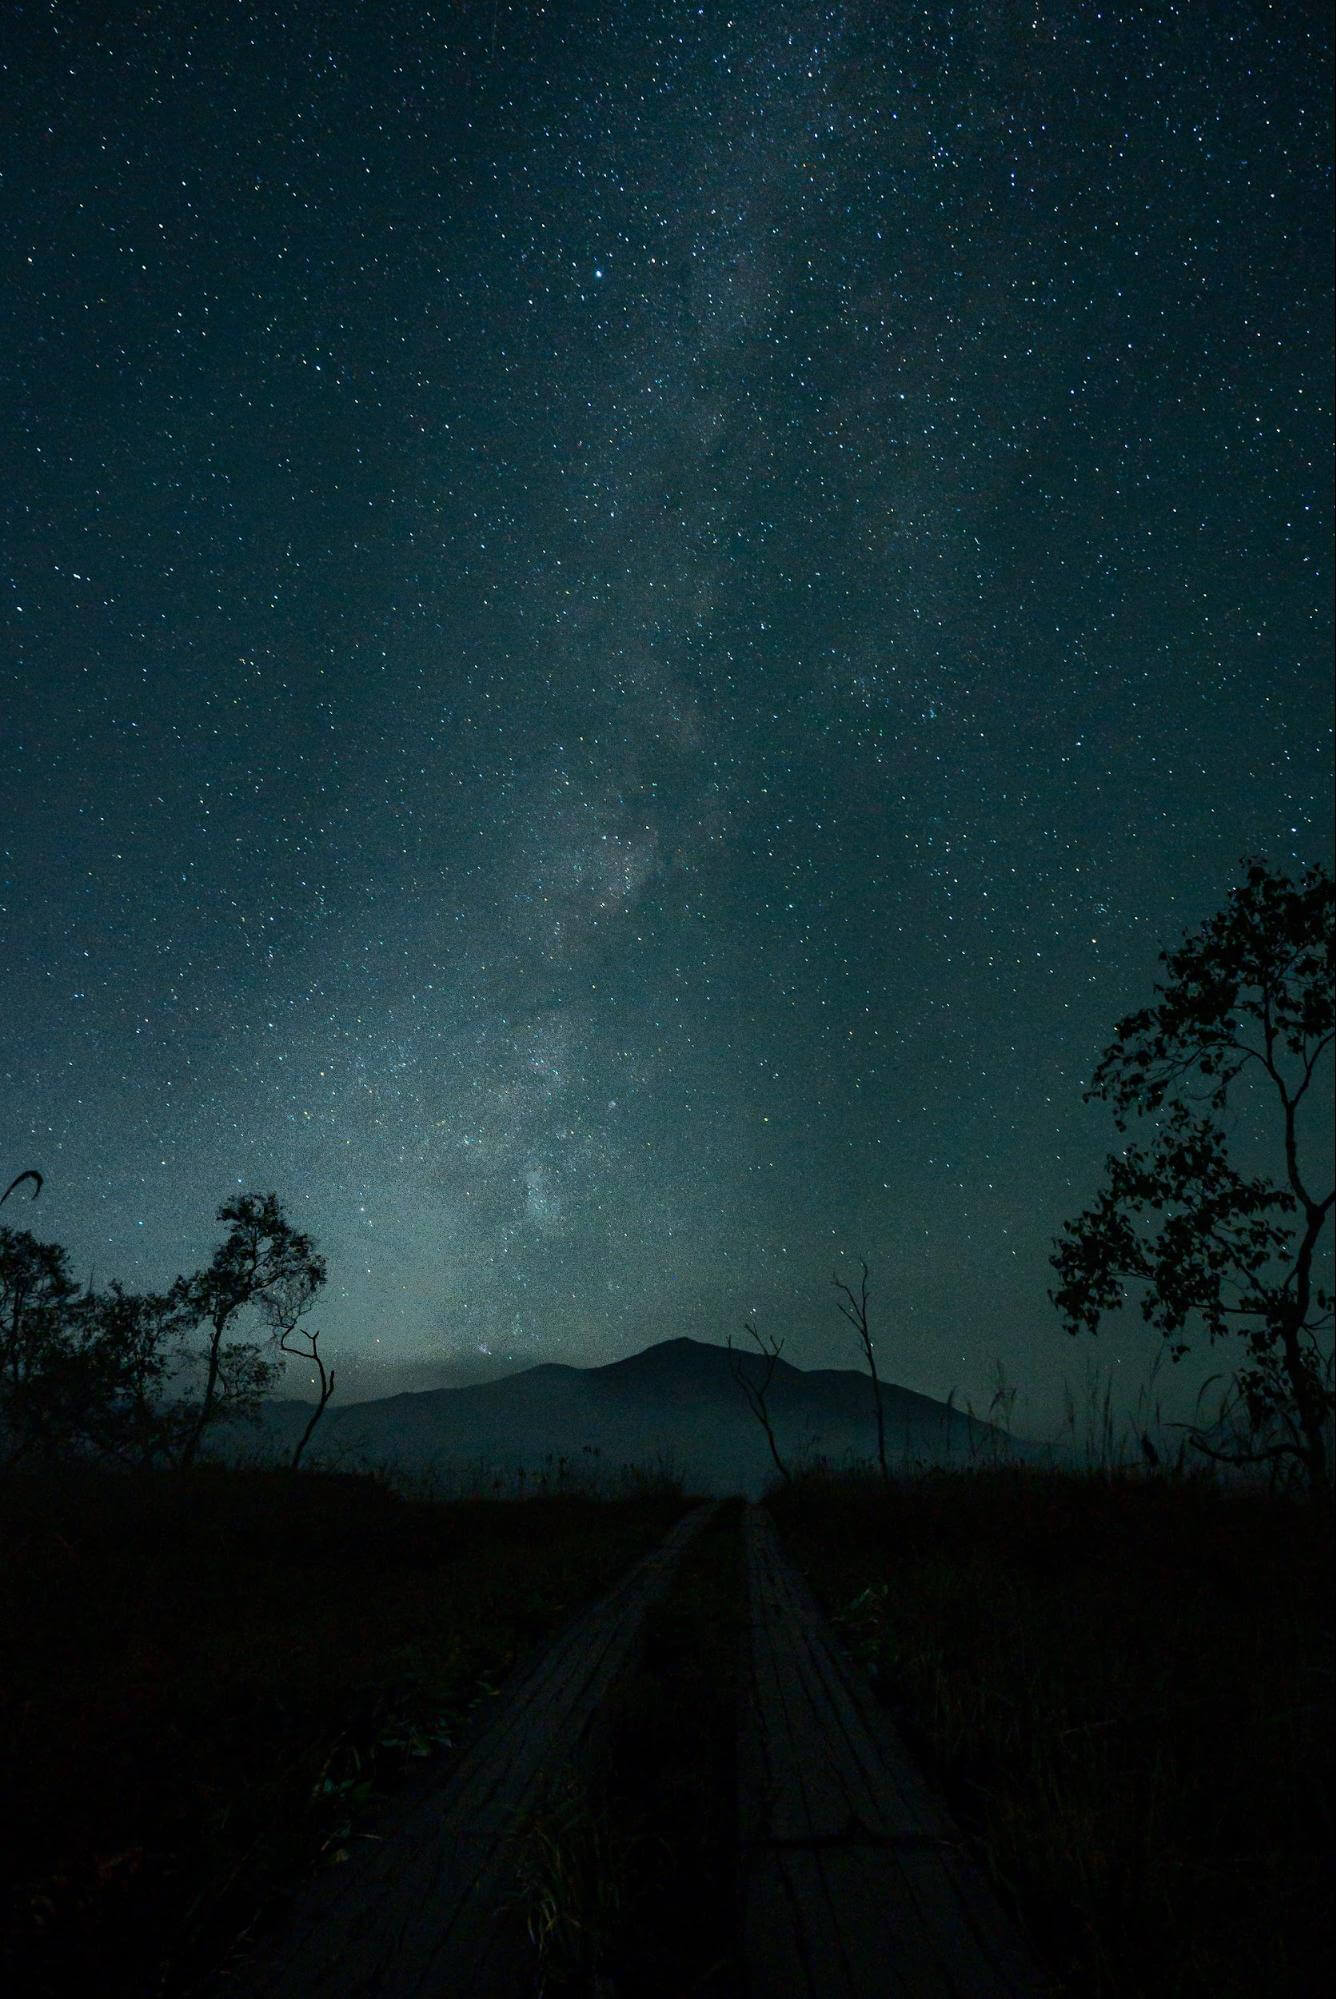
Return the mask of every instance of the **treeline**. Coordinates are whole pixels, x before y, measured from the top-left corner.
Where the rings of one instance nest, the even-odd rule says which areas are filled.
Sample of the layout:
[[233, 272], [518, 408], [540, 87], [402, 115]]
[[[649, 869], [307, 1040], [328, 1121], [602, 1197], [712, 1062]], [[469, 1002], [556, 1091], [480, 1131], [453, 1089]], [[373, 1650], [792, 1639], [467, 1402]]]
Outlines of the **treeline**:
[[101, 1291], [74, 1281], [67, 1250], [24, 1229], [0, 1226], [0, 1465], [11, 1468], [70, 1458], [145, 1467], [193, 1464], [208, 1434], [222, 1425], [256, 1417], [262, 1400], [283, 1373], [283, 1354], [298, 1356], [316, 1367], [321, 1397], [293, 1460], [297, 1463], [334, 1388], [318, 1350], [319, 1335], [302, 1324], [327, 1274], [312, 1238], [291, 1226], [276, 1195], [242, 1195], [221, 1205], [216, 1218], [227, 1230], [205, 1267], [158, 1292], [131, 1292], [115, 1281]]

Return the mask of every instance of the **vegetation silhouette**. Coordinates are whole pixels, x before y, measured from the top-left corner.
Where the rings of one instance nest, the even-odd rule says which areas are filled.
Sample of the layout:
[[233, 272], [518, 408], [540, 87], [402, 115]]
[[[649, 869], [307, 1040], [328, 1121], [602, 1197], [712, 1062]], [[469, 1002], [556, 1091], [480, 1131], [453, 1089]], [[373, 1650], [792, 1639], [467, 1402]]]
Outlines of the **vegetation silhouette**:
[[318, 1337], [300, 1325], [326, 1275], [311, 1238], [291, 1226], [276, 1195], [242, 1195], [223, 1204], [217, 1216], [229, 1229], [204, 1270], [178, 1279], [164, 1292], [132, 1293], [115, 1281], [102, 1293], [75, 1283], [66, 1249], [23, 1230], [0, 1226], [0, 1446], [7, 1466], [72, 1457], [110, 1463], [191, 1466], [207, 1433], [219, 1425], [252, 1418], [282, 1369], [281, 1352], [311, 1360], [319, 1371], [322, 1396], [292, 1460], [296, 1466], [333, 1391], [333, 1378], [318, 1355]]
[[[1151, 1005], [1120, 1020], [1085, 1097], [1109, 1102], [1120, 1134], [1134, 1116], [1156, 1127], [1149, 1144], [1128, 1144], [1106, 1160], [1106, 1182], [1094, 1204], [1066, 1225], [1051, 1260], [1060, 1281], [1051, 1295], [1069, 1333], [1091, 1331], [1138, 1290], [1142, 1316], [1163, 1334], [1175, 1361], [1190, 1350], [1189, 1322], [1200, 1323], [1211, 1342], [1236, 1334], [1246, 1345], [1221, 1411], [1223, 1434], [1191, 1433], [1196, 1449], [1232, 1464], [1267, 1464], [1277, 1476], [1297, 1476], [1313, 1493], [1330, 1492], [1333, 1368], [1330, 1341], [1332, 1297], [1316, 1279], [1315, 1260], [1336, 1194], [1312, 1185], [1313, 1166], [1301, 1159], [1300, 1113], [1331, 1050], [1336, 1019], [1336, 886], [1327, 870], [1313, 865], [1296, 883], [1253, 857], [1222, 910], [1160, 960], [1168, 972]], [[1269, 1130], [1280, 1165], [1271, 1177], [1244, 1171], [1230, 1155]]]

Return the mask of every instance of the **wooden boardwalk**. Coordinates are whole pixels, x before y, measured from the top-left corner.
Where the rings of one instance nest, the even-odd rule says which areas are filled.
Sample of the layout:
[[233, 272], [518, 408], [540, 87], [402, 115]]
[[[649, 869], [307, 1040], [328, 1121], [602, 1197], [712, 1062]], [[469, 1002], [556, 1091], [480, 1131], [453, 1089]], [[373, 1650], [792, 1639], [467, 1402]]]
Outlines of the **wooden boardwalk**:
[[982, 1878], [964, 1854], [958, 1831], [918, 1773], [890, 1721], [833, 1637], [809, 1592], [783, 1554], [774, 1527], [761, 1507], [749, 1506], [744, 1514], [749, 1638], [743, 1669], [739, 1751], [741, 1920], [751, 1999], [1002, 1999], [1044, 1991], [1019, 1940]]
[[[1033, 1999], [1045, 1989], [1002, 1910], [964, 1852], [960, 1837], [786, 1557], [765, 1511], [748, 1505], [743, 1516], [747, 1605], [739, 1680], [739, 1940], [749, 1999]], [[443, 1780], [393, 1815], [382, 1838], [315, 1880], [279, 1939], [224, 1975], [217, 1993], [254, 1999], [521, 1999], [533, 1989], [533, 1956], [514, 1894], [515, 1831], [540, 1802], [546, 1785], [577, 1757], [614, 1682], [629, 1663], [646, 1611], [667, 1589], [688, 1543], [717, 1509], [707, 1505], [683, 1517], [664, 1542], [559, 1637], [527, 1676], [504, 1694], [492, 1721]]]
[[441, 1784], [395, 1821], [388, 1837], [317, 1879], [280, 1944], [223, 1988], [259, 1999], [497, 1999], [518, 1999], [525, 1991], [526, 1938], [513, 1910], [507, 1920], [514, 1829], [539, 1800], [545, 1779], [570, 1760], [617, 1675], [627, 1662], [648, 1607], [665, 1592], [685, 1548], [716, 1508], [706, 1505], [683, 1517], [663, 1543], [563, 1634], [518, 1687], [507, 1692], [494, 1719]]

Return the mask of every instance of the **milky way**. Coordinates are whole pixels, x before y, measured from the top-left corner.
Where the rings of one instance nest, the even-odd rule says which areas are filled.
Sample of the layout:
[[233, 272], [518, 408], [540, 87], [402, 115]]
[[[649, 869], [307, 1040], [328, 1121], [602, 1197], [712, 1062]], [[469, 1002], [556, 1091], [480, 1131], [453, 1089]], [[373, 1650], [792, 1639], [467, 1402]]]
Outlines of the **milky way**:
[[[205, 1254], [217, 1204], [240, 1186], [276, 1190], [332, 1267], [317, 1322], [360, 1393], [542, 1358], [599, 1362], [679, 1331], [719, 1340], [754, 1317], [804, 1365], [855, 1362], [829, 1279], [868, 1257], [886, 1374], [929, 1393], [980, 1392], [997, 1357], [1041, 1412], [1082, 1365], [1047, 1304], [1049, 1240], [1093, 1191], [1109, 1130], [1080, 1094], [1116, 1017], [1147, 998], [1158, 951], [1218, 905], [1252, 850], [1290, 868], [1330, 856], [1330, 53], [1320, 10], [677, 4], [328, 7], [12, 9], [4, 30], [8, 473], [3, 682], [3, 1170], [47, 1175], [37, 1222], [98, 1277], [160, 1283]], [[1128, 1325], [1099, 1350], [1140, 1378], [1147, 1341]]]

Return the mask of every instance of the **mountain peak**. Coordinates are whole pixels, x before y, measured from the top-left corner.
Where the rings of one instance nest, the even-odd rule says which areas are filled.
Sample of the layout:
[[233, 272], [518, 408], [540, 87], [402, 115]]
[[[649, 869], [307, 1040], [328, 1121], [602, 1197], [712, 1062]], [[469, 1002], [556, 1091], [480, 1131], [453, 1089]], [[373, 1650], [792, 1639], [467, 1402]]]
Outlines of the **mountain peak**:
[[590, 1370], [593, 1374], [607, 1376], [619, 1373], [626, 1375], [648, 1376], [691, 1369], [717, 1368], [730, 1359], [728, 1348], [686, 1336], [676, 1336], [650, 1345], [632, 1354]]
[[[802, 1370], [754, 1349], [677, 1336], [600, 1366], [585, 1369], [551, 1361], [490, 1382], [356, 1404], [332, 1411], [321, 1434], [331, 1452], [349, 1461], [472, 1468], [474, 1477], [586, 1461], [610, 1468], [672, 1463], [694, 1491], [761, 1493], [775, 1472], [768, 1443], [741, 1384], [769, 1379], [768, 1413], [780, 1451], [794, 1468], [817, 1457], [834, 1464], [871, 1461], [877, 1445], [867, 1373], [857, 1369]], [[994, 1432], [956, 1409], [891, 1384], [881, 1384], [888, 1452], [899, 1463], [965, 1463]], [[304, 1421], [305, 1405], [294, 1402], [272, 1412], [285, 1433]]]

